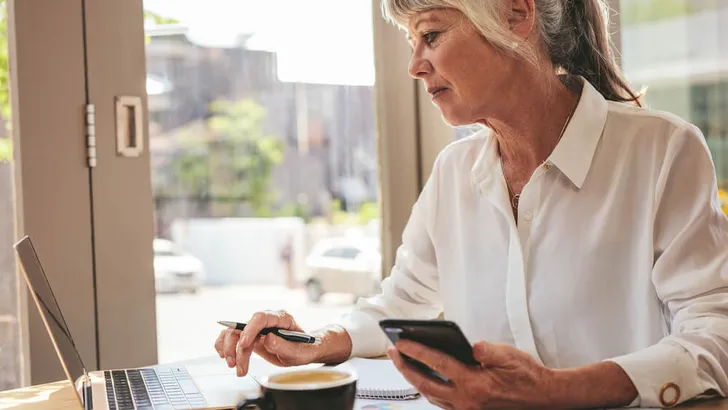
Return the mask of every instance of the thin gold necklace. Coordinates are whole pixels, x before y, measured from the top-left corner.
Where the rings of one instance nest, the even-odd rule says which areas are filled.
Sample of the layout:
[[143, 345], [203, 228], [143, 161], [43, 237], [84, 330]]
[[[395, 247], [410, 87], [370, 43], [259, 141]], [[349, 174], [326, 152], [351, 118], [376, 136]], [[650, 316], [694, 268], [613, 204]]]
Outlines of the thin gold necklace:
[[[505, 172], [502, 159], [502, 155], [500, 155], [499, 159], [504, 178], [508, 190], [509, 196], [513, 191], [511, 187]], [[520, 193], [512, 194], [511, 200], [511, 204], [512, 208], [516, 211], [518, 210], [518, 205], [520, 197]], [[569, 123], [573, 114], [573, 111], [568, 117], [563, 126], [559, 137], [555, 146], [559, 143], [562, 138]]]

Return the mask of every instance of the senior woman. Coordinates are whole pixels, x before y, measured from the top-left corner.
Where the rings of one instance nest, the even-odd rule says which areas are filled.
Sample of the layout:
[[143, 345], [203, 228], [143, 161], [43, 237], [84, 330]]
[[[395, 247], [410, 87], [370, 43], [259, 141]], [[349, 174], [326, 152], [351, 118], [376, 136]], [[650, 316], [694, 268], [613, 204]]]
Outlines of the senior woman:
[[[611, 58], [603, 0], [383, 0], [384, 15], [404, 28], [413, 50], [409, 72], [422, 83], [450, 125], [482, 124], [484, 130], [444, 148], [412, 212], [390, 276], [384, 280], [381, 294], [361, 301], [339, 324], [319, 330], [320, 344], [306, 345], [287, 342], [273, 335], [257, 337], [264, 326], [301, 330], [288, 312], [257, 312], [244, 332], [222, 331], [215, 344], [218, 353], [244, 376], [252, 351], [277, 365], [298, 365], [313, 362], [340, 362], [352, 356], [374, 357], [388, 352], [401, 373], [433, 403], [444, 408], [664, 406], [703, 396], [724, 395], [728, 390], [728, 319], [727, 221], [719, 207], [714, 167], [700, 130], [672, 115], [641, 108], [638, 95], [628, 86]], [[392, 348], [378, 326], [378, 320], [388, 317], [430, 319], [440, 316], [457, 322], [474, 345], [474, 355], [482, 365], [471, 368], [437, 351], [404, 340]], [[450, 385], [431, 379], [404, 363], [400, 353], [419, 359], [454, 381]]]

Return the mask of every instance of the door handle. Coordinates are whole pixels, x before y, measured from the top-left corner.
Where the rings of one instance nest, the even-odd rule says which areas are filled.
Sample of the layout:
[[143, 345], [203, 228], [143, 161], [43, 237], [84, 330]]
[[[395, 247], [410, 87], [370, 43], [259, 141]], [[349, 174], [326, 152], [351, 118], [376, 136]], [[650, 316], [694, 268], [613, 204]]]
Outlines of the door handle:
[[116, 96], [115, 101], [116, 131], [117, 149], [117, 155], [124, 157], [138, 157], [143, 153], [144, 139], [144, 127], [142, 105], [142, 98], [134, 96]]

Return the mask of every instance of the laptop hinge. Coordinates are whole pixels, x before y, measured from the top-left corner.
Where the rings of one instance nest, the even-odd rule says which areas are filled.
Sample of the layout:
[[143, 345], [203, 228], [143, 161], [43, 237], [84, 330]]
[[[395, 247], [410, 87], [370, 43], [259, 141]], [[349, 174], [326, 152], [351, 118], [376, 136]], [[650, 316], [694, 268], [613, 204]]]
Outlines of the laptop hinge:
[[89, 379], [85, 382], [84, 391], [84, 410], [93, 410], [93, 403], [92, 388], [92, 384]]
[[78, 378], [75, 382], [73, 387], [75, 388], [76, 392], [81, 399], [83, 406], [84, 410], [93, 410], [92, 383], [90, 378], [86, 370], [84, 368], [83, 375]]
[[84, 386], [84, 410], [93, 410], [93, 402], [94, 402], [92, 394], [92, 382], [85, 369], [84, 372], [84, 379], [85, 377]]

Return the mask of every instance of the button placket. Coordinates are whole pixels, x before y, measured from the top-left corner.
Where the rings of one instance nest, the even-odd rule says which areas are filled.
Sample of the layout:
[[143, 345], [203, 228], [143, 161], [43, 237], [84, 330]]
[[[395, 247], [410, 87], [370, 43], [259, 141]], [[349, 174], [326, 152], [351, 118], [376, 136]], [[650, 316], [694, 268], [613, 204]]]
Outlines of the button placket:
[[518, 348], [532, 355], [536, 360], [541, 361], [539, 354], [537, 350], [528, 308], [528, 265], [530, 241], [533, 221], [539, 202], [543, 172], [536, 171], [524, 188], [520, 198], [518, 218], [518, 225], [512, 227], [509, 249], [509, 265], [506, 288], [506, 305], [509, 323], [515, 341]]
[[506, 310], [511, 331], [517, 348], [529, 354], [536, 360], [542, 364], [543, 363], [537, 351], [529, 314], [528, 309], [528, 300], [525, 269], [522, 248], [516, 232], [512, 232], [509, 245], [508, 266], [506, 289]]
[[541, 191], [545, 172], [540, 167], [534, 173], [522, 191], [519, 203], [518, 222], [518, 234], [524, 253], [524, 266], [528, 267], [528, 260], [532, 223], [540, 206]]
[[532, 227], [532, 222], [535, 217], [535, 213], [539, 206], [544, 170], [538, 169], [523, 189], [519, 204], [518, 225], [513, 227], [509, 248], [509, 266], [506, 289], [506, 304], [509, 324], [518, 348], [531, 354], [536, 360], [541, 361], [539, 354], [537, 350], [528, 308], [528, 264], [530, 249], [530, 242]]

